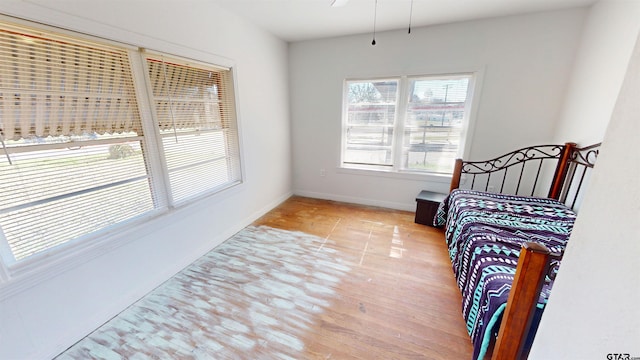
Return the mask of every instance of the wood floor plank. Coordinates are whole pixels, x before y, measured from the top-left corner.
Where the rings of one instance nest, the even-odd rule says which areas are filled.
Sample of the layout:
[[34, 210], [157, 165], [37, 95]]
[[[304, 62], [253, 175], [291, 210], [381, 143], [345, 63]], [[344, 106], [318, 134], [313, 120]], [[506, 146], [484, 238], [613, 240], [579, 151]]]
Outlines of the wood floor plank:
[[292, 197], [196, 262], [59, 356], [60, 359], [92, 358], [127, 359], [147, 358], [230, 359], [466, 359], [471, 357], [472, 348], [461, 314], [461, 297], [454, 280], [442, 230], [413, 223], [414, 213], [299, 197]]

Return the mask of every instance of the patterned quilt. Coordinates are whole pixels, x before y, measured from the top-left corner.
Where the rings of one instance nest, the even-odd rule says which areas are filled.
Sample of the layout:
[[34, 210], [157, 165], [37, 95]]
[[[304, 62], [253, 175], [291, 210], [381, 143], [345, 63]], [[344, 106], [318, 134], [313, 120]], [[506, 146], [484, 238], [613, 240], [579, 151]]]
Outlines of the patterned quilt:
[[[467, 190], [454, 190], [440, 205], [434, 223], [437, 227], [446, 225], [445, 231], [447, 246], [458, 286], [463, 294], [462, 310], [465, 321], [474, 346], [474, 359], [483, 359], [490, 341], [494, 328], [503, 313], [514, 276], [522, 243], [529, 241], [538, 242], [546, 246], [552, 252], [551, 275], [556, 274], [577, 214], [562, 203], [549, 199], [496, 194]], [[538, 308], [543, 308], [547, 301], [553, 282], [547, 275], [538, 302]]]

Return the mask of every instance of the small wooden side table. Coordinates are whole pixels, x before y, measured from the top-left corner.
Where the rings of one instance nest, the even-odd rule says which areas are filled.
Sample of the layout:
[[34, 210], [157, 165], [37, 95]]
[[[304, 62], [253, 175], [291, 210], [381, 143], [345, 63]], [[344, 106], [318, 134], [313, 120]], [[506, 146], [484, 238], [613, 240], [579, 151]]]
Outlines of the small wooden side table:
[[415, 216], [415, 223], [431, 226], [433, 226], [434, 218], [437, 212], [438, 207], [440, 203], [444, 200], [447, 194], [443, 194], [429, 191], [421, 191], [416, 198], [417, 206]]

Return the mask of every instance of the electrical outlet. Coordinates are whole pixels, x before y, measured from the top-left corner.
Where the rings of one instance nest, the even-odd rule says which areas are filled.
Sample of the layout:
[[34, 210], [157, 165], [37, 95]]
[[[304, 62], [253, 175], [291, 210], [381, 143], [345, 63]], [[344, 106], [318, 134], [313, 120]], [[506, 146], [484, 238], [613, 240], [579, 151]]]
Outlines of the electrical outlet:
[[323, 168], [321, 168], [320, 171], [320, 175], [321, 177], [325, 177], [326, 175], [326, 170]]

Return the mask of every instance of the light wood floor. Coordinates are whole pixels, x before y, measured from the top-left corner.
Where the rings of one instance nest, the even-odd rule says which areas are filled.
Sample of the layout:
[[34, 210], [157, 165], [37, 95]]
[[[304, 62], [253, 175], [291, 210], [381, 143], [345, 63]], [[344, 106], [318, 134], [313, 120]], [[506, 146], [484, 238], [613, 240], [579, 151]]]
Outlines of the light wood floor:
[[[461, 296], [455, 282], [442, 231], [431, 227], [414, 223], [414, 213], [299, 197], [294, 197], [259, 219], [255, 224], [308, 233], [327, 239], [323, 246], [351, 256], [354, 263], [351, 277], [346, 279], [338, 288], [339, 300], [327, 311], [326, 318], [333, 323], [322, 321], [310, 335], [308, 348], [313, 348], [316, 342], [322, 341], [330, 352], [334, 350], [340, 354], [337, 358], [387, 359], [470, 359], [473, 351], [461, 312]], [[324, 335], [320, 341], [313, 333]], [[331, 331], [324, 330], [330, 325]]]
[[59, 356], [60, 359], [97, 358], [121, 359], [148, 358], [255, 359], [471, 359], [472, 348], [461, 314], [461, 295], [456, 286], [441, 231], [413, 222], [414, 213], [297, 197], [293, 197], [183, 271]]

